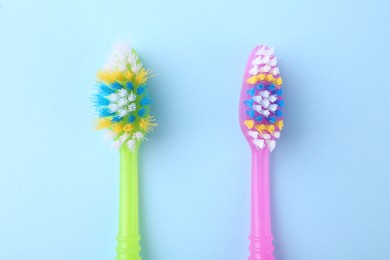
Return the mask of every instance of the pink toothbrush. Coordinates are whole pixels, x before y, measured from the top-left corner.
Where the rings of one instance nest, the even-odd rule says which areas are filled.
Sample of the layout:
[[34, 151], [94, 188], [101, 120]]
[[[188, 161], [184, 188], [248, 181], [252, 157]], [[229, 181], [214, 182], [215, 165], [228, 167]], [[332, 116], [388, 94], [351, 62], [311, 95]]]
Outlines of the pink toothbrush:
[[281, 88], [282, 80], [279, 74], [279, 70], [273, 48], [263, 45], [254, 48], [249, 58], [246, 68], [242, 85], [242, 90], [240, 100], [239, 113], [241, 129], [249, 143], [252, 153], [252, 176], [251, 199], [251, 216], [250, 253], [249, 260], [274, 260], [273, 252], [274, 248], [272, 243], [273, 237], [271, 229], [270, 199], [269, 176], [269, 155], [272, 151], [283, 127], [282, 110], [284, 103], [281, 96], [282, 92]]

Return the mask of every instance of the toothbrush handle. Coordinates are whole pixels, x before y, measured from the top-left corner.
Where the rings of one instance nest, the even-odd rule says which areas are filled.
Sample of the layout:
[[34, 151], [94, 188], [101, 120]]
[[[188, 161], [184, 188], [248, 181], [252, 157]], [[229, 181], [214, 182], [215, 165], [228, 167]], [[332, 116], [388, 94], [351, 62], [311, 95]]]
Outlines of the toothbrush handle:
[[140, 236], [139, 232], [138, 201], [138, 147], [137, 145], [132, 153], [124, 144], [120, 149], [120, 192], [119, 215], [119, 229], [117, 237], [117, 245], [116, 249], [117, 255], [115, 260], [141, 260], [139, 253], [141, 248], [139, 244]]
[[252, 150], [252, 176], [251, 199], [251, 233], [249, 238], [250, 240], [250, 253], [249, 260], [274, 260], [273, 252], [274, 248], [272, 243], [273, 237], [271, 229], [270, 198], [269, 171], [269, 150], [267, 148], [260, 150]]

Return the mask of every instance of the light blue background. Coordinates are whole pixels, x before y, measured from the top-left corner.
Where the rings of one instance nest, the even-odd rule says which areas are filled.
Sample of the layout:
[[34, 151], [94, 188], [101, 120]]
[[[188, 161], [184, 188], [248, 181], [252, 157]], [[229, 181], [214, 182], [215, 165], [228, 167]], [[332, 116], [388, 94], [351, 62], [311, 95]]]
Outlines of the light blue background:
[[237, 114], [241, 80], [247, 57], [257, 43], [275, 45], [285, 83], [285, 129], [272, 157], [272, 196], [274, 241], [278, 260], [390, 260], [390, 181], [389, 64], [390, 58], [389, 17], [390, 3], [381, 0], [361, 1], [218, 1], [202, 0], [187, 2], [178, 0], [114, 1], [44, 0], [30, 1], [0, 0], [0, 71], [1, 89], [0, 172], [0, 260], [113, 260], [117, 225], [118, 189], [118, 153], [102, 140], [103, 133], [91, 130], [94, 115], [89, 103], [97, 70], [103, 65], [106, 53], [116, 39], [130, 38], [146, 64], [158, 75], [150, 83], [155, 103], [153, 108], [160, 125], [143, 147], [140, 171], [143, 260], [247, 260], [248, 253], [250, 178], [250, 153], [239, 128]]

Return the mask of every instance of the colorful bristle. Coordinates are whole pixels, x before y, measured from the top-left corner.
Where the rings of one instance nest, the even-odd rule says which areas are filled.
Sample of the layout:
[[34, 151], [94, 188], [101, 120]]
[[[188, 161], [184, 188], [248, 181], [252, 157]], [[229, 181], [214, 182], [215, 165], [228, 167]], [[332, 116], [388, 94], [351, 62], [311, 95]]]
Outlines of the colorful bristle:
[[96, 128], [99, 129], [108, 129], [108, 135], [114, 139], [114, 146], [118, 148], [125, 144], [130, 150], [134, 150], [136, 143], [146, 139], [144, 136], [148, 132], [153, 130], [157, 125], [154, 121], [154, 117], [150, 115], [150, 107], [151, 101], [146, 83], [150, 76], [150, 70], [144, 68], [135, 50], [127, 43], [120, 43], [115, 45], [109, 55], [103, 70], [97, 74], [99, 80], [96, 85], [97, 93], [93, 95], [92, 102], [96, 109], [99, 117]]
[[240, 108], [246, 112], [241, 114], [242, 126], [245, 133], [253, 145], [258, 149], [262, 149], [267, 146], [271, 152], [275, 147], [275, 140], [279, 138], [283, 126], [282, 109], [284, 105], [282, 98], [282, 91], [281, 86], [283, 82], [277, 64], [277, 59], [274, 55], [274, 49], [261, 44], [254, 50], [248, 63], [247, 70], [245, 74], [243, 90], [241, 99], [243, 103]]

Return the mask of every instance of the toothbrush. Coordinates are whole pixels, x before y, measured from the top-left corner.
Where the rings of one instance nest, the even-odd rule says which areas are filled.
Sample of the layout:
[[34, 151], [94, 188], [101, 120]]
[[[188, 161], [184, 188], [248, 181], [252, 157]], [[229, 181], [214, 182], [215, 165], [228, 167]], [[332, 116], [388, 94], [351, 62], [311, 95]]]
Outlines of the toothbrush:
[[250, 253], [249, 260], [274, 260], [273, 252], [274, 248], [272, 243], [273, 237], [271, 229], [270, 198], [269, 175], [269, 155], [275, 148], [276, 141], [280, 136], [280, 132], [283, 127], [282, 109], [284, 102], [281, 97], [282, 93], [281, 86], [283, 82], [277, 64], [277, 59], [274, 55], [274, 49], [264, 45], [258, 45], [252, 52], [248, 60], [243, 80], [240, 100], [239, 111], [240, 126], [244, 135], [249, 143], [252, 154], [252, 173], [251, 196], [251, 214]]
[[119, 215], [119, 227], [117, 239], [116, 256], [115, 260], [140, 260], [141, 258], [139, 254], [141, 249], [139, 243], [140, 238], [139, 229], [138, 202], [138, 151], [140, 144], [145, 138], [146, 133], [152, 130], [157, 126], [154, 117], [150, 115], [150, 110], [149, 105], [151, 101], [146, 84], [151, 75], [150, 70], [144, 68], [140, 60], [136, 51], [126, 42], [115, 44], [108, 56], [107, 62], [102, 70], [97, 73], [98, 81], [96, 85], [97, 91], [92, 97], [92, 102], [96, 109], [98, 116], [96, 129], [106, 129], [106, 139], [113, 139], [113, 146], [119, 150], [120, 156], [120, 192]]

